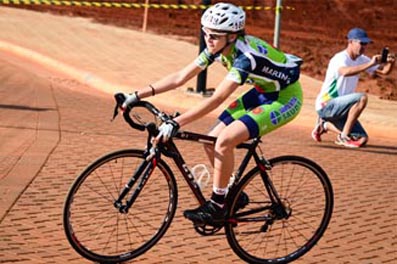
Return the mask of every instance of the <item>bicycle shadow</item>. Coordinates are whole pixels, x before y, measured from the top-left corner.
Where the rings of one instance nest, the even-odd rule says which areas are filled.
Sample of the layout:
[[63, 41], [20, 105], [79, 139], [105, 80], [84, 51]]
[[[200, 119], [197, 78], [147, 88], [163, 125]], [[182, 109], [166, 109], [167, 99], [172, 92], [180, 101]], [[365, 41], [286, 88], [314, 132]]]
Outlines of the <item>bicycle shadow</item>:
[[34, 107], [21, 105], [16, 105], [0, 104], [0, 110], [1, 108], [4, 109], [18, 110], [27, 111], [39, 111], [37, 112], [44, 111], [53, 111], [57, 109], [51, 108]]
[[354, 151], [372, 153], [378, 154], [393, 155], [397, 155], [397, 147], [393, 146], [381, 145], [376, 145], [368, 144], [367, 146], [360, 148], [349, 148], [333, 145], [322, 145], [317, 147], [328, 149], [346, 151]]

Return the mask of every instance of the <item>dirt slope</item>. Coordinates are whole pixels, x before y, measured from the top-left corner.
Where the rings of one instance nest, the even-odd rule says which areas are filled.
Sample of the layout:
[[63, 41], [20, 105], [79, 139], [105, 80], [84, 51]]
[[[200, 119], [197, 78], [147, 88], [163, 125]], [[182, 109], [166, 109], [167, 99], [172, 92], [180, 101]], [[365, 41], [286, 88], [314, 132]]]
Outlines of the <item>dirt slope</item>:
[[[304, 58], [303, 73], [320, 80], [323, 80], [328, 62], [333, 54], [345, 48], [346, 42], [345, 35], [351, 27], [361, 27], [367, 30], [368, 34], [375, 41], [367, 48], [367, 54], [371, 56], [380, 52], [383, 46], [389, 46], [392, 52], [397, 52], [397, 19], [395, 15], [397, 8], [397, 0], [363, 0], [359, 1], [351, 0], [320, 0], [316, 1], [302, 0], [284, 0], [283, 3], [280, 48], [286, 51], [295, 54]], [[178, 9], [150, 8], [149, 12], [147, 30], [161, 34], [173, 35], [197, 44], [200, 31], [199, 20], [202, 11], [191, 9]], [[21, 7], [41, 11], [47, 11], [64, 15], [90, 17], [99, 22], [137, 29], [142, 29], [144, 8], [117, 8], [95, 7], [67, 6], [26, 5]], [[261, 37], [271, 43], [273, 43], [274, 15], [275, 0], [249, 1], [229, 1], [242, 6], [266, 6], [267, 10], [247, 11], [247, 32]], [[391, 100], [397, 100], [397, 71], [396, 69], [387, 77], [371, 79], [364, 75], [358, 89], [377, 95], [381, 98]], [[212, 1], [184, 0], [149, 1], [153, 4], [199, 4]], [[122, 0], [112, 0], [116, 2], [144, 3], [144, 1]]]

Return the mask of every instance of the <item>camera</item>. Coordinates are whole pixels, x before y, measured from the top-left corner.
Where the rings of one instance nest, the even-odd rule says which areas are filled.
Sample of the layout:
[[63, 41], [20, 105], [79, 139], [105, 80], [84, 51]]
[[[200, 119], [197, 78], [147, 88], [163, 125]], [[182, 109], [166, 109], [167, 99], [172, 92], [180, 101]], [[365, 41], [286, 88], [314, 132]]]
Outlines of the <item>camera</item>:
[[381, 63], [385, 63], [387, 62], [388, 52], [389, 54], [389, 49], [388, 47], [384, 47], [382, 50], [381, 57]]

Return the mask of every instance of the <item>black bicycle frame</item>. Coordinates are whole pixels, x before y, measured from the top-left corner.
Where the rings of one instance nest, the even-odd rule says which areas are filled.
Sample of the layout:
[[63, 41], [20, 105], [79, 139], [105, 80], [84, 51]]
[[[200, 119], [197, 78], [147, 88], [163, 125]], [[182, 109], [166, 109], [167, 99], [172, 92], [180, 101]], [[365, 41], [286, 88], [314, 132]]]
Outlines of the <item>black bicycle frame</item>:
[[[137, 197], [157, 165], [157, 160], [160, 156], [156, 155], [147, 160], [145, 159], [135, 172], [122, 191], [120, 195], [114, 204], [122, 213], [126, 213]], [[253, 158], [260, 171], [264, 185], [268, 192], [272, 203], [281, 204], [279, 197], [266, 171], [271, 168], [270, 163], [261, 155], [260, 157], [256, 150], [260, 142], [260, 138], [256, 138], [248, 143], [242, 143], [237, 146], [238, 149], [247, 149], [247, 152], [235, 174], [235, 180], [231, 189], [238, 183], [248, 165], [250, 160]], [[172, 158], [200, 205], [204, 204], [206, 200], [203, 195], [202, 192], [193, 175], [179, 151], [173, 140], [170, 140], [166, 143], [158, 145], [159, 151], [166, 156]], [[178, 133], [174, 138], [186, 141], [198, 142], [205, 144], [214, 145], [216, 141], [216, 137], [184, 131]], [[139, 179], [139, 182], [137, 187], [128, 200], [126, 205], [122, 205], [122, 200], [128, 193], [133, 186]], [[144, 154], [145, 158], [149, 156], [149, 149]]]
[[[120, 213], [127, 213], [130, 207], [138, 196], [140, 192], [143, 188], [149, 177], [153, 171], [155, 167], [155, 165], [153, 165], [154, 160], [150, 161], [148, 161], [144, 160], [140, 165], [123, 189], [118, 198], [114, 203], [114, 206], [119, 209]], [[127, 201], [125, 205], [122, 204], [122, 201], [124, 198], [128, 193], [139, 178], [140, 176], [140, 180], [138, 185], [136, 189]]]

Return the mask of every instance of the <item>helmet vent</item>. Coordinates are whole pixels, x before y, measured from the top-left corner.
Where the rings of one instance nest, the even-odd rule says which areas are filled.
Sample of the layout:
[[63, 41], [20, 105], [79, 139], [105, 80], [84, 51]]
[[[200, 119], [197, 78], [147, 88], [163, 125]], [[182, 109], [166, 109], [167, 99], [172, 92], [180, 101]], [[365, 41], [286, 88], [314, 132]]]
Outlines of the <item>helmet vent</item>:
[[211, 7], [206, 10], [203, 15], [201, 19], [201, 23], [203, 27], [206, 27], [215, 30], [226, 32], [239, 32], [244, 30], [245, 24], [245, 12], [240, 8], [232, 4], [226, 3], [218, 3]]

